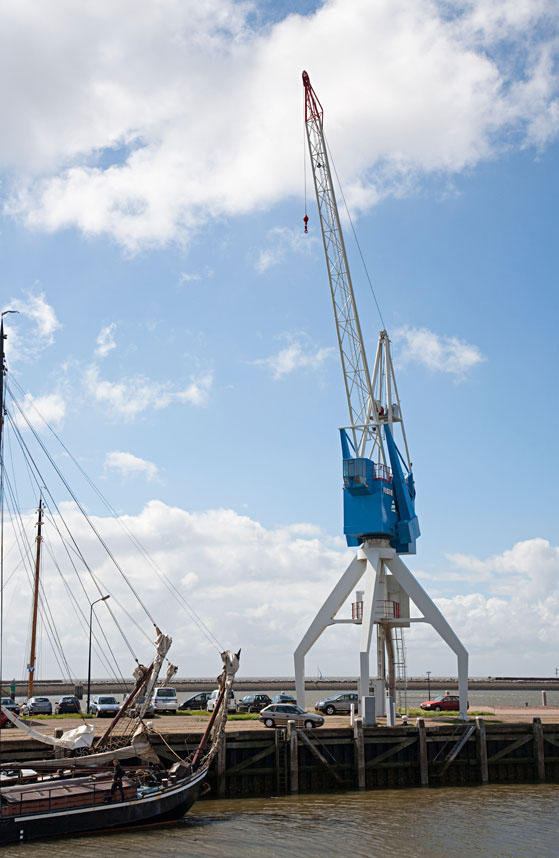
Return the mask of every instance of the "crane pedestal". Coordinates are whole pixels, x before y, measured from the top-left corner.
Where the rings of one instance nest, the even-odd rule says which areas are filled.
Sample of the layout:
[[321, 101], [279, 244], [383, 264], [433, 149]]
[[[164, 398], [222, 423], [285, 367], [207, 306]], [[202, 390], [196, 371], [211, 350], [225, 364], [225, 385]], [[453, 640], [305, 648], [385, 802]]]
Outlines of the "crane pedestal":
[[[365, 539], [354, 558], [319, 610], [294, 653], [296, 692], [298, 702], [304, 706], [304, 672], [305, 656], [326, 628], [333, 624], [361, 622], [359, 684], [359, 697], [368, 696], [370, 677], [369, 662], [373, 628], [377, 625], [377, 668], [374, 686], [377, 700], [376, 714], [383, 714], [386, 689], [385, 650], [388, 656], [388, 686], [393, 685], [392, 627], [406, 627], [413, 623], [420, 622], [430, 624], [456, 655], [460, 703], [460, 718], [467, 719], [468, 654], [465, 648], [441, 612], [416, 579], [387, 539]], [[362, 579], [363, 590], [362, 612], [358, 619], [339, 619], [335, 616]], [[386, 617], [385, 606], [388, 599], [400, 605], [399, 616]], [[423, 616], [413, 618], [409, 616], [409, 603], [410, 599]]]

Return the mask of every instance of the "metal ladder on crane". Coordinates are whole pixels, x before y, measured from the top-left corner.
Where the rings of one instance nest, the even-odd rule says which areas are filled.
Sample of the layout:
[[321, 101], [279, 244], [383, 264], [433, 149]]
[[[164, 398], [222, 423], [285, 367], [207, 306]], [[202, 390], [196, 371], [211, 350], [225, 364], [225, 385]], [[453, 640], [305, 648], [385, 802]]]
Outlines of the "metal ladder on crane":
[[406, 658], [406, 650], [404, 633], [404, 629], [396, 625], [393, 629], [394, 657], [394, 663], [396, 686], [396, 708], [399, 713], [407, 714], [407, 681]]

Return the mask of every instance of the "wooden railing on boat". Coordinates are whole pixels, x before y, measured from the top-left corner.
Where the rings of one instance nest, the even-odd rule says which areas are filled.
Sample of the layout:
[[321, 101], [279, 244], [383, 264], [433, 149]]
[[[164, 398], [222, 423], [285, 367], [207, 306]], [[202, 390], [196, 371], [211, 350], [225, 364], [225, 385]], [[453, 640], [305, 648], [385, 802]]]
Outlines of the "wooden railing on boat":
[[[2, 800], [1, 813], [2, 817], [44, 812], [90, 806], [105, 803], [109, 797], [112, 781], [106, 779], [99, 781], [87, 777], [82, 784], [74, 782], [66, 785], [63, 778], [52, 784], [41, 782], [36, 784], [8, 787], [2, 791]], [[123, 782], [124, 801], [129, 801], [138, 797], [138, 785], [124, 777]], [[120, 798], [120, 792], [118, 798], [115, 797], [115, 804]]]

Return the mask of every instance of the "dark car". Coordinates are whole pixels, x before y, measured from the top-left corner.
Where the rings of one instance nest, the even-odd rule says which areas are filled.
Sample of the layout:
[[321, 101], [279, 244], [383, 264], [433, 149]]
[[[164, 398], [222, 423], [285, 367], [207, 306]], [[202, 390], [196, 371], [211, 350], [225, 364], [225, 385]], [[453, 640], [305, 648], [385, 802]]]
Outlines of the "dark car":
[[29, 715], [42, 714], [51, 715], [52, 713], [52, 705], [48, 698], [44, 697], [31, 697], [22, 707], [22, 715]]
[[207, 702], [211, 695], [211, 692], [201, 692], [187, 699], [179, 705], [178, 710], [206, 710], [207, 706]]
[[259, 694], [246, 695], [237, 702], [237, 712], [240, 713], [246, 713], [244, 712], [253, 713], [260, 712], [263, 708], [271, 704], [272, 702], [271, 698], [266, 694], [259, 693]]
[[284, 703], [288, 704], [297, 705], [296, 699], [291, 695], [282, 692], [276, 695], [272, 699], [272, 703], [276, 704], [277, 703]]
[[81, 707], [80, 702], [76, 696], [63, 696], [55, 705], [55, 714], [74, 713], [81, 713]]
[[334, 715], [340, 713], [349, 713], [353, 703], [354, 710], [357, 714], [358, 708], [358, 694], [353, 692], [344, 692], [319, 701], [315, 705], [315, 710], [322, 712], [328, 715]]
[[291, 704], [273, 704], [263, 709], [260, 713], [259, 719], [265, 726], [270, 728], [287, 726], [288, 721], [294, 721], [296, 727], [303, 727], [307, 729], [318, 727], [324, 724], [324, 718], [314, 713], [308, 712], [300, 706]]
[[[459, 697], [455, 695], [444, 695], [422, 703], [420, 704], [421, 708], [427, 711], [459, 711], [460, 707], [459, 701]], [[466, 706], [469, 708], [469, 701]]]
[[14, 702], [11, 697], [2, 697], [1, 700], [1, 706], [9, 710], [15, 715], [19, 715], [20, 711], [20, 708], [17, 703]]

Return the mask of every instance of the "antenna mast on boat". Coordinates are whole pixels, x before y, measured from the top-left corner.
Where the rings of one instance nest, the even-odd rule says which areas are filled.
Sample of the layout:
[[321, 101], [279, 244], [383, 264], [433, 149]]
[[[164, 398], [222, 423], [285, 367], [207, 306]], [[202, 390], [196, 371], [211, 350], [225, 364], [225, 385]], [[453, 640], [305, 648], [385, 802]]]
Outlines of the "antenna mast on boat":
[[34, 677], [36, 662], [36, 639], [38, 610], [39, 590], [40, 568], [42, 533], [43, 501], [41, 493], [39, 502], [37, 526], [34, 589], [32, 622], [30, 656], [29, 660], [28, 669], [29, 674], [28, 681], [28, 699], [33, 696]]

